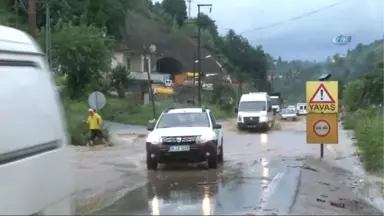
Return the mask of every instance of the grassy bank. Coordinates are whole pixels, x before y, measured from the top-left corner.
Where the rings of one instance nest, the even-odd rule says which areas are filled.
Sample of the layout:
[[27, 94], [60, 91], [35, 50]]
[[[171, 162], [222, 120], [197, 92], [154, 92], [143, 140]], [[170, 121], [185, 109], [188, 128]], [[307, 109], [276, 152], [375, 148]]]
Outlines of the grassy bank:
[[[107, 103], [103, 109], [98, 112], [103, 116], [104, 119], [121, 123], [143, 125], [147, 124], [149, 120], [153, 119], [153, 113], [151, 104], [143, 105], [136, 101], [127, 99], [125, 100], [119, 98], [109, 97], [107, 99]], [[86, 117], [87, 111], [89, 107], [86, 100], [81, 101], [65, 101], [67, 109], [70, 113], [77, 113], [78, 115]], [[233, 111], [225, 111], [221, 109], [215, 105], [207, 105], [208, 108], [210, 108], [218, 119], [224, 119], [235, 116]], [[157, 101], [156, 111], [157, 117], [169, 106], [169, 102], [159, 103]]]
[[360, 152], [360, 158], [364, 164], [364, 168], [369, 172], [374, 173], [383, 173], [384, 156], [383, 153], [384, 149], [383, 148], [383, 115], [377, 112], [377, 110], [363, 110], [361, 109], [354, 112], [346, 113], [344, 120], [344, 128], [347, 129], [354, 130], [355, 133], [356, 143], [355, 143], [358, 148]]
[[[103, 119], [116, 122], [127, 124], [146, 125], [149, 120], [153, 119], [153, 113], [151, 104], [145, 105], [133, 100], [116, 98], [117, 97], [107, 97], [107, 103], [104, 108], [99, 111]], [[70, 136], [71, 142], [74, 145], [85, 145], [87, 133], [87, 125], [82, 122], [87, 119], [87, 111], [89, 107], [86, 99], [79, 101], [64, 100], [63, 102], [66, 118], [68, 128], [68, 132]], [[234, 116], [234, 111], [225, 111], [214, 105], [209, 105], [206, 107], [210, 108], [218, 119], [225, 119]], [[156, 113], [158, 117], [169, 105], [169, 101], [165, 101], [160, 103], [156, 103]], [[108, 129], [105, 129], [104, 133], [109, 135]]]

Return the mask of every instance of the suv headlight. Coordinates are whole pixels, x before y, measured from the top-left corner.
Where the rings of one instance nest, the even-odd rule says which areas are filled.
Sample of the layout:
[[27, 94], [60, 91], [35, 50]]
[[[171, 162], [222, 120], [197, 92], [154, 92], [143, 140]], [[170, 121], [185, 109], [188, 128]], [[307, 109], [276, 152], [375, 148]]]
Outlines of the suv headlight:
[[260, 121], [262, 122], [267, 121], [267, 116], [260, 116]]
[[148, 137], [146, 142], [149, 143], [153, 144], [154, 145], [162, 144], [162, 138], [157, 136], [151, 136], [149, 137]]
[[209, 141], [213, 140], [214, 138], [211, 137], [213, 136], [201, 135], [203, 136], [198, 136], [196, 139], [196, 143], [199, 144], [203, 144], [208, 142]]

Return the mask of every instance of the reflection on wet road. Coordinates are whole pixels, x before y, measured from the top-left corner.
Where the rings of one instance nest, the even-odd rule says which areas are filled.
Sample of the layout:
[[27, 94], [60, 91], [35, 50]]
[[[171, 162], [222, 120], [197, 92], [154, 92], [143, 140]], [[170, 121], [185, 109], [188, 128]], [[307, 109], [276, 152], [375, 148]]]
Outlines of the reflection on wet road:
[[291, 169], [300, 163], [295, 157], [318, 153], [318, 148], [305, 144], [305, 132], [279, 131], [272, 131], [267, 133], [244, 133], [226, 132], [224, 139], [224, 164], [216, 170], [208, 170], [203, 167], [194, 165], [177, 167], [171, 166], [162, 167], [157, 171], [147, 171], [144, 165], [144, 159], [142, 159], [142, 172], [147, 173], [147, 184], [132, 191], [112, 205], [94, 214], [112, 215], [121, 214], [127, 215], [131, 214], [140, 215], [162, 215], [187, 214], [202, 215], [225, 214], [241, 214], [253, 212], [276, 213], [282, 214], [281, 210], [275, 209], [285, 205], [287, 211], [293, 201], [289, 194], [295, 191], [295, 183], [298, 173]]

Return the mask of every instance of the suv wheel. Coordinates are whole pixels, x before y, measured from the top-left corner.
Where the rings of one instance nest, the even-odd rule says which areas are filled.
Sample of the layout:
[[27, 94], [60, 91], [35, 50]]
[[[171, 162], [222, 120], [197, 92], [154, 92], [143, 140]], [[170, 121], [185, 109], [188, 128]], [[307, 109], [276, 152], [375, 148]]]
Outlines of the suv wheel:
[[158, 166], [158, 165], [157, 161], [149, 158], [148, 157], [146, 162], [147, 164], [147, 169], [150, 170], [156, 170]]
[[224, 153], [223, 150], [223, 143], [224, 145], [223, 140], [222, 138], [221, 143], [222, 143], [220, 149], [220, 155], [218, 157], [218, 162], [223, 163], [224, 159], [223, 158]]
[[211, 169], [216, 169], [218, 165], [218, 158], [217, 151], [213, 151], [215, 152], [212, 152], [210, 156], [208, 158], [208, 168]]

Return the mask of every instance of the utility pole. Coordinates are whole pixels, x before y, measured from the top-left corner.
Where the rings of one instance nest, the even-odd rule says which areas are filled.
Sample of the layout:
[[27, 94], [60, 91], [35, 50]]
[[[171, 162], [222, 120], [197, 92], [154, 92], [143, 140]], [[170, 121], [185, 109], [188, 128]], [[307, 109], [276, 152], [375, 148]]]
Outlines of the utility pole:
[[197, 61], [196, 52], [194, 52], [193, 61], [193, 81], [192, 85], [193, 87], [192, 86], [193, 95], [192, 97], [193, 101], [193, 105], [195, 105], [195, 101], [196, 89], [195, 90], [196, 84], [195, 86], [196, 78], [196, 66], [197, 62], [195, 61]]
[[200, 8], [203, 7], [210, 7], [210, 11], [212, 8], [212, 4], [198, 4], [197, 25], [198, 29], [198, 33], [197, 38], [198, 36], [197, 49], [197, 53], [198, 69], [198, 73], [199, 77], [198, 82], [198, 105], [201, 106], [201, 80], [203, 76], [202, 77], [201, 56], [201, 35], [200, 16]]
[[45, 28], [46, 32], [46, 54], [49, 65], [50, 67], [51, 65], [51, 38], [50, 15], [50, 2], [47, 0], [46, 3], [45, 8], [46, 6], [46, 24]]
[[[151, 63], [151, 57], [156, 51], [156, 46], [152, 44], [148, 47], [144, 47], [143, 53], [144, 55], [144, 69], [147, 74], [147, 78], [149, 83], [150, 96], [152, 105], [153, 117], [155, 119], [157, 118], [156, 111], [155, 101], [154, 96], [154, 92], [152, 86], [151, 72], [149, 71], [151, 67], [150, 61]], [[148, 60], [148, 59], [148, 54], [150, 58], [150, 60]]]
[[188, 2], [188, 17], [190, 20], [191, 16], [191, 4], [192, 0], [187, 0]]
[[16, 16], [15, 17], [15, 28], [18, 28], [18, 0], [14, 0], [14, 8]]
[[36, 31], [37, 27], [36, 20], [36, 0], [28, 0], [28, 18], [29, 28], [29, 32], [32, 37], [36, 38]]

